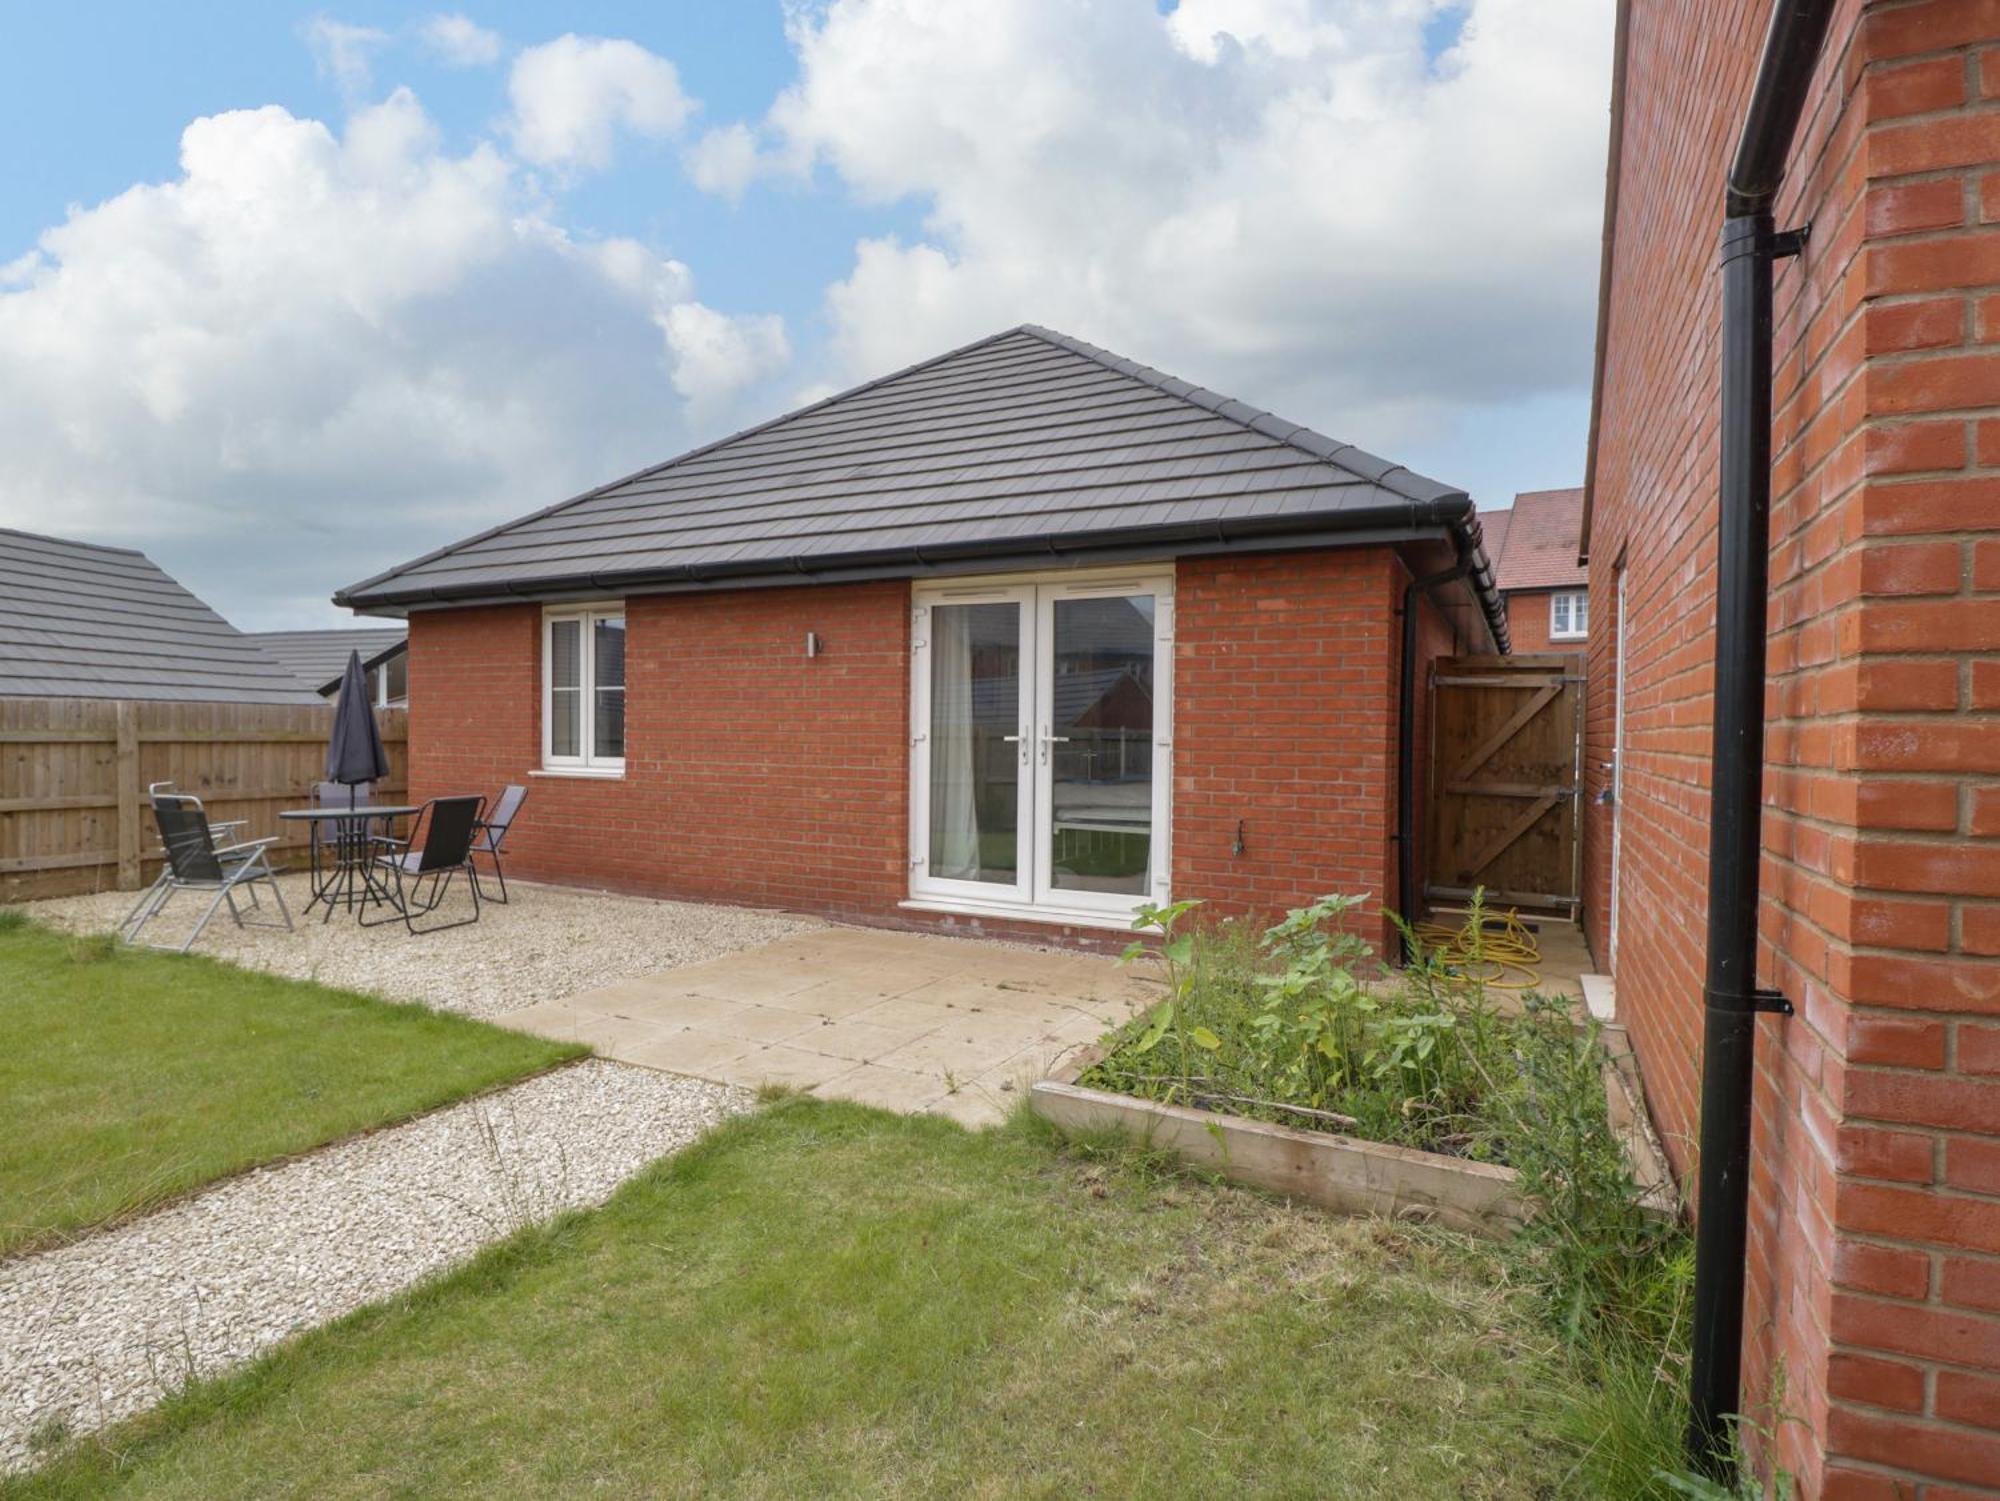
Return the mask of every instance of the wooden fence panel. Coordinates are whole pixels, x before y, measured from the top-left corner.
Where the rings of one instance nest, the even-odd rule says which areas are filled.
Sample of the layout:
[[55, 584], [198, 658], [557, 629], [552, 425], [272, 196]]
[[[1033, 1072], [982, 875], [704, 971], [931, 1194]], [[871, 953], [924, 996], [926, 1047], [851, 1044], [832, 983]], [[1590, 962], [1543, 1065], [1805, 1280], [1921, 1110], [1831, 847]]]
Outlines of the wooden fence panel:
[[[272, 853], [280, 862], [304, 850], [306, 828], [278, 820], [280, 809], [303, 806], [310, 786], [322, 773], [331, 706], [248, 705], [0, 697], [0, 903], [110, 889], [135, 889], [158, 873], [158, 845], [146, 800], [147, 785], [162, 780], [201, 797], [215, 819], [248, 819], [247, 836], [282, 840]], [[400, 710], [376, 710], [392, 769], [380, 793], [400, 797], [407, 784], [407, 713]]]

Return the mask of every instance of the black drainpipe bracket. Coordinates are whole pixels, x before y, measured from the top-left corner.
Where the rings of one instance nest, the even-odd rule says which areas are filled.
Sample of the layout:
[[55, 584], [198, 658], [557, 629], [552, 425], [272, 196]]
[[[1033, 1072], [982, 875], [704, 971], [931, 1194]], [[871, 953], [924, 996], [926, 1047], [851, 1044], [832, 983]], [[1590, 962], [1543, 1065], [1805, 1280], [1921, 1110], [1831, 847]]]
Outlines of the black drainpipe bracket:
[[1774, 259], [1781, 259], [1795, 257], [1803, 253], [1809, 241], [1812, 229], [1811, 220], [1792, 229], [1775, 232], [1771, 238], [1770, 252]]
[[1709, 1009], [1735, 1013], [1775, 1014], [1789, 1017], [1796, 1014], [1793, 1003], [1778, 989], [1759, 986], [1748, 993], [1704, 987], [1705, 1003]]

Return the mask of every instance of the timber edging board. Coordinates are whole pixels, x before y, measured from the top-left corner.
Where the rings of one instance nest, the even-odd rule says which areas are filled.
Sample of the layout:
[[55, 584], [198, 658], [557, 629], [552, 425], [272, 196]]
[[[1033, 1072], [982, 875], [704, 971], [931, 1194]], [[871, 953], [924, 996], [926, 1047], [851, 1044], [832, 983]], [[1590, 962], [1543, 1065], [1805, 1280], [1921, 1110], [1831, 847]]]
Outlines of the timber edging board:
[[1080, 1132], [1114, 1129], [1222, 1173], [1225, 1177], [1346, 1214], [1419, 1217], [1469, 1233], [1505, 1238], [1525, 1223], [1527, 1212], [1514, 1169], [1349, 1137], [1313, 1132], [1202, 1110], [1164, 1104], [1051, 1079], [1034, 1083], [1029, 1096], [1036, 1112], [1062, 1128]]
[[[1102, 1046], [1088, 1049], [1030, 1089], [1030, 1108], [1057, 1126], [1075, 1133], [1115, 1130], [1147, 1145], [1173, 1150], [1185, 1160], [1220, 1172], [1224, 1177], [1343, 1214], [1418, 1217], [1469, 1233], [1505, 1239], [1525, 1224], [1532, 1210], [1519, 1193], [1519, 1174], [1511, 1168], [1351, 1137], [1296, 1128], [1080, 1086], [1074, 1080], [1105, 1055]], [[1610, 1119], [1649, 1216], [1677, 1219], [1682, 1208], [1669, 1166], [1647, 1119], [1634, 1055], [1622, 1027], [1605, 1027], [1603, 1076]]]

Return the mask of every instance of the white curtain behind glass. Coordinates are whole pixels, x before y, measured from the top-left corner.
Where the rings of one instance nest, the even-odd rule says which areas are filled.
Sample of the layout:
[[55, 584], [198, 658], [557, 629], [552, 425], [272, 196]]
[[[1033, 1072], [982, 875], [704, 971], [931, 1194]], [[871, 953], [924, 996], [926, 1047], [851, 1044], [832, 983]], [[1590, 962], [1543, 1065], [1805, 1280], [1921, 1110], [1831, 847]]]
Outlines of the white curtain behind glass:
[[930, 874], [941, 878], [977, 880], [980, 875], [979, 836], [974, 782], [975, 732], [972, 692], [972, 632], [974, 609], [964, 606], [940, 606], [931, 610], [932, 692], [930, 736], [931, 823]]

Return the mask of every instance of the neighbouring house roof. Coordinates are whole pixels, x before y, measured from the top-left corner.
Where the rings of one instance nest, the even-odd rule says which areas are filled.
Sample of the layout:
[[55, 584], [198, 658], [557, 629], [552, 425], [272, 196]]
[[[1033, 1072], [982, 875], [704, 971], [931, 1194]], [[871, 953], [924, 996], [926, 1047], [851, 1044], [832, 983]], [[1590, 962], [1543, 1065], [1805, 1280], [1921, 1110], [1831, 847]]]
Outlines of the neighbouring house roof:
[[437, 604], [895, 576], [1138, 555], [1449, 537], [1472, 564], [1472, 586], [1500, 643], [1507, 630], [1466, 493], [1303, 427], [1050, 330], [1024, 325], [879, 379], [417, 559], [340, 591], [337, 604], [383, 614]]
[[1512, 510], [1497, 511], [1482, 511], [1479, 517], [1482, 529], [1484, 549], [1495, 570], [1497, 580], [1505, 550], [1507, 533], [1512, 519]]
[[407, 631], [401, 628], [383, 627], [246, 633], [263, 651], [283, 662], [301, 680], [323, 696], [337, 688], [351, 653], [359, 652], [364, 669], [372, 669], [407, 646]]
[[270, 656], [138, 551], [0, 529], [0, 695], [258, 703], [320, 703], [282, 662]]
[[1519, 590], [1549, 590], [1581, 588], [1587, 584], [1587, 569], [1577, 561], [1584, 493], [1581, 487], [1519, 493], [1503, 528], [1504, 542], [1495, 564], [1499, 590], [1504, 594]]

